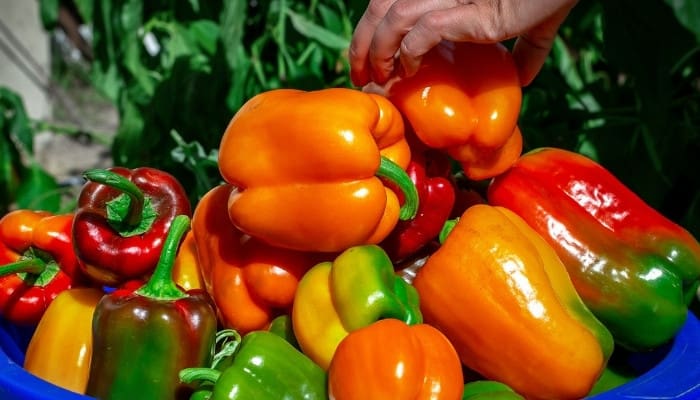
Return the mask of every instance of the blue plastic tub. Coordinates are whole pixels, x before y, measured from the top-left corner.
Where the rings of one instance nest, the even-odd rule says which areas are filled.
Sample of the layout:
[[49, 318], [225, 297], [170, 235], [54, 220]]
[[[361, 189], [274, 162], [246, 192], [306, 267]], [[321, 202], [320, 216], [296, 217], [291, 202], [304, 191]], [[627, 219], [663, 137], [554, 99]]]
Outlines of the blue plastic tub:
[[[693, 313], [689, 313], [688, 319], [683, 329], [669, 346], [658, 351], [645, 354], [630, 354], [628, 358], [635, 367], [646, 371], [636, 379], [615, 389], [590, 397], [589, 400], [643, 399], [686, 400], [700, 400], [700, 322]], [[0, 320], [0, 400], [84, 400], [93, 398], [67, 391], [40, 379], [24, 371], [22, 367], [25, 349], [31, 334], [29, 330], [23, 330]]]

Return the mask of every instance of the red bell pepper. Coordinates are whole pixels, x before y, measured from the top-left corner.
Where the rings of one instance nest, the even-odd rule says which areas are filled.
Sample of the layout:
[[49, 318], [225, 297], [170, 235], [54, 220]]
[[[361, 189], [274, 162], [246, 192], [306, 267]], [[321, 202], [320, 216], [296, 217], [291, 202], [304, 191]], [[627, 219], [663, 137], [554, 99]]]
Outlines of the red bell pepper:
[[157, 263], [172, 220], [178, 215], [191, 216], [191, 207], [186, 191], [175, 177], [164, 171], [147, 167], [136, 168], [132, 170], [120, 166], [104, 170], [99, 169], [87, 171], [83, 174], [88, 181], [80, 192], [73, 230], [75, 251], [85, 269], [85, 273], [94, 281], [107, 285], [116, 286], [128, 280], [141, 278], [151, 273]]
[[0, 219], [0, 264], [0, 302], [0, 314], [10, 322], [19, 325], [33, 325], [37, 323], [49, 305], [58, 294], [74, 285], [81, 277], [79, 263], [74, 253], [71, 236], [71, 226], [74, 218], [73, 214], [55, 215], [49, 212], [22, 209], [9, 212]]
[[[380, 244], [393, 262], [399, 262], [416, 253], [432, 240], [436, 238], [450, 215], [455, 202], [455, 190], [449, 178], [450, 172], [450, 160], [446, 154], [417, 144], [413, 146], [412, 158], [407, 167], [406, 172], [417, 188], [419, 199], [419, 204], [416, 216], [410, 220], [400, 220], [387, 238], [383, 240]], [[400, 190], [396, 190], [397, 195], [402, 203], [403, 199]]]

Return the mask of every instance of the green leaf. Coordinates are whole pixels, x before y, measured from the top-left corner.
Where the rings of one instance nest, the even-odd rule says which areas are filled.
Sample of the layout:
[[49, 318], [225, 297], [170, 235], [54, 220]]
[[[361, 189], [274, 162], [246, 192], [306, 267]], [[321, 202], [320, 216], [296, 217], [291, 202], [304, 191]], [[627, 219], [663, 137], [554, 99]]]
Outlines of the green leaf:
[[59, 8], [60, 0], [40, 0], [39, 3], [40, 18], [43, 26], [45, 30], [51, 30], [55, 28], [58, 24], [58, 20]]
[[83, 20], [86, 24], [91, 24], [93, 20], [94, 0], [73, 0], [73, 4], [75, 4], [78, 13]]
[[16, 202], [18, 208], [35, 209], [57, 212], [60, 210], [62, 193], [54, 177], [44, 170], [40, 165], [34, 163], [21, 171], [21, 183], [17, 189]]
[[315, 23], [306, 17], [291, 10], [287, 10], [287, 14], [289, 15], [293, 27], [301, 34], [309, 39], [313, 39], [330, 48], [340, 50], [344, 50], [348, 48], [350, 42], [349, 38], [343, 37]]
[[218, 24], [209, 20], [199, 20], [192, 23], [188, 28], [190, 34], [200, 48], [204, 49], [210, 55], [215, 54], [219, 37], [220, 29]]
[[700, 2], [696, 0], [666, 0], [666, 4], [670, 5], [681, 24], [695, 34], [696, 38], [700, 43]]

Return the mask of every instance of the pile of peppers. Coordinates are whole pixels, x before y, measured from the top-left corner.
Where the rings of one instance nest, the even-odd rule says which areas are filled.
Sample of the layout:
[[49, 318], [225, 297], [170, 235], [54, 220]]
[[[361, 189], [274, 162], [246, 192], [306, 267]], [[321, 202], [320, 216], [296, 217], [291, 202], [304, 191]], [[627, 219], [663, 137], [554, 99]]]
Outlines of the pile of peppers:
[[381, 93], [345, 88], [316, 90], [276, 89], [254, 96], [235, 113], [221, 138], [218, 161], [222, 181], [191, 206], [184, 187], [169, 173], [146, 167], [87, 171], [74, 214], [54, 215], [38, 210], [16, 210], [0, 218], [0, 316], [14, 324], [35, 327], [23, 367], [30, 373], [66, 389], [104, 399], [331, 399], [340, 400], [579, 399], [634, 378], [610, 370], [617, 352], [653, 351], [669, 344], [687, 319], [700, 284], [700, 244], [689, 232], [650, 207], [602, 165], [575, 152], [550, 147], [525, 152], [518, 122], [522, 92], [511, 53], [501, 44], [442, 43], [426, 55], [417, 74], [391, 82]]

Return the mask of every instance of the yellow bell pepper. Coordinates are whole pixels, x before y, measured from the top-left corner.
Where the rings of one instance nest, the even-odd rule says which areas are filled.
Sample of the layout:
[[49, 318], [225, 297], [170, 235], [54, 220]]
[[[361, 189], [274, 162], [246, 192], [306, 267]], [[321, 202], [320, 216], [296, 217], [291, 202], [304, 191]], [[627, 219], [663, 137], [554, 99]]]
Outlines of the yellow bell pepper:
[[89, 375], [89, 371], [92, 352], [92, 317], [97, 304], [104, 294], [101, 290], [94, 288], [73, 288], [60, 293], [49, 306], [39, 322], [31, 338], [25, 355], [24, 368], [32, 374], [65, 389], [84, 395]]

